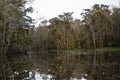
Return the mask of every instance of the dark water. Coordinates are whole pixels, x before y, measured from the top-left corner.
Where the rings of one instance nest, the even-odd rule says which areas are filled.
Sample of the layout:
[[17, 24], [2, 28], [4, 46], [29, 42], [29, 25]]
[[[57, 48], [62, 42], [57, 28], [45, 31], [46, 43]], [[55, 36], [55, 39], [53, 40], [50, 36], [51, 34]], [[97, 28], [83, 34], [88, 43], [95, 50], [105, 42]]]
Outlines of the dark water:
[[27, 54], [12, 54], [6, 55], [0, 54], [0, 80], [120, 80], [120, 52], [94, 52], [86, 51], [88, 52], [74, 51], [43, 51], [41, 52], [30, 52]]

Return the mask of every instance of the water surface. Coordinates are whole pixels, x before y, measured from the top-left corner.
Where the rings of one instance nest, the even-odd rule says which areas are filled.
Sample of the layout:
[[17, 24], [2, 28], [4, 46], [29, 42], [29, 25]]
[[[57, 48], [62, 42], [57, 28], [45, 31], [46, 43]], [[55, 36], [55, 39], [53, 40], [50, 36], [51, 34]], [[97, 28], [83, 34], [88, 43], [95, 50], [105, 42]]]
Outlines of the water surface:
[[8, 55], [0, 54], [0, 80], [120, 80], [120, 52], [103, 52], [85, 51], [41, 51], [39, 52], [30, 52], [26, 54], [10, 54]]

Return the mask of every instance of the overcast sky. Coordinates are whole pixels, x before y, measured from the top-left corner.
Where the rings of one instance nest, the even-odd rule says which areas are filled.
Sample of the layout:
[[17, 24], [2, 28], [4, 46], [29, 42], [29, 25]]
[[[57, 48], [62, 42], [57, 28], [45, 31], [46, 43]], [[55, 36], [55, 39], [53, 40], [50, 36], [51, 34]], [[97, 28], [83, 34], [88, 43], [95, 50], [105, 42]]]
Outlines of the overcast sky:
[[32, 14], [29, 15], [31, 16], [35, 19], [42, 18], [47, 19], [47, 20], [57, 16], [58, 15], [63, 13], [64, 12], [74, 12], [73, 17], [75, 18], [79, 18], [79, 19], [81, 18], [80, 13], [83, 12], [83, 9], [91, 8], [94, 4], [104, 4], [112, 6], [118, 6], [120, 2], [120, 0], [34, 0], [34, 2], [30, 5], [33, 7], [34, 11]]

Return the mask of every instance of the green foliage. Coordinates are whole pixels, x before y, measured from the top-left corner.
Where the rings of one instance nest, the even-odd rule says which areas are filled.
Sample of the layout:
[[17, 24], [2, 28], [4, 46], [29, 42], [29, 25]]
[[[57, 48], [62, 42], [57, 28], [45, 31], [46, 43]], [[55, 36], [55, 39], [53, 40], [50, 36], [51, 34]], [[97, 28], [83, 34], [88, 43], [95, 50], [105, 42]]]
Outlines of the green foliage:
[[96, 4], [90, 9], [84, 9], [85, 12], [82, 13], [83, 19], [82, 21], [75, 19], [77, 20], [73, 20], [72, 14], [74, 13], [72, 12], [70, 12], [64, 13], [60, 15], [49, 20], [49, 22], [51, 24], [47, 25], [47, 23], [48, 21], [42, 21], [39, 27], [32, 30], [30, 34], [30, 27], [32, 27], [28, 24], [32, 23], [32, 21], [31, 17], [27, 16], [27, 12], [33, 12], [32, 6], [27, 9], [25, 8], [26, 0], [7, 0], [5, 1], [1, 1], [0, 4], [0, 49], [4, 51], [1, 52], [4, 52], [10, 50], [18, 50], [23, 51], [27, 50], [32, 44], [32, 49], [38, 49], [36, 50], [43, 49], [84, 49], [82, 48], [89, 49], [107, 47], [119, 47], [120, 45], [120, 20], [120, 16], [119, 11], [120, 13], [120, 9], [119, 7], [115, 7], [111, 10], [110, 11], [109, 6], [101, 4], [102, 5]]
[[1, 46], [0, 48], [1, 52], [5, 53], [9, 51], [7, 50], [14, 50], [14, 48], [18, 48], [21, 49], [22, 52], [27, 47], [29, 46], [31, 42], [29, 34], [28, 34], [30, 29], [30, 25], [28, 24], [32, 23], [32, 19], [28, 16], [26, 14], [31, 11], [32, 13], [32, 9], [31, 7], [27, 9], [25, 8], [26, 0], [6, 0], [4, 1], [0, 1], [0, 38], [1, 36], [0, 40]]
[[[120, 28], [119, 30], [120, 23], [118, 22], [120, 18], [120, 13], [119, 15], [120, 10], [119, 7], [116, 7], [111, 10], [108, 5], [102, 5], [104, 4], [98, 5], [100, 4], [96, 4], [90, 9], [84, 9], [85, 12], [82, 13], [83, 19], [82, 21], [75, 19], [77, 20], [73, 20], [72, 14], [74, 13], [72, 12], [68, 12], [53, 18], [49, 20], [50, 25], [41, 25], [38, 27], [43, 27], [48, 31], [45, 31], [41, 28], [36, 28], [34, 32], [35, 32], [34, 37], [36, 34], [36, 39], [35, 37], [33, 38], [34, 46], [37, 46], [37, 49], [74, 49], [92, 49], [106, 47], [119, 47], [120, 45]], [[48, 45], [47, 46], [47, 47], [44, 46]], [[46, 35], [47, 37], [44, 36]], [[38, 35], [39, 34], [41, 35]]]

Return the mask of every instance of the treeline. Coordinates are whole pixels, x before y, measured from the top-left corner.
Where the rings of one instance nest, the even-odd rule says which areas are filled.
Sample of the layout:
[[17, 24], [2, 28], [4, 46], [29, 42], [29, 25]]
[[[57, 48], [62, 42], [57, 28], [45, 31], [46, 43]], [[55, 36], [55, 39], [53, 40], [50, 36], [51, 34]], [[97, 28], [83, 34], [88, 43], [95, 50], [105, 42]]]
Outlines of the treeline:
[[28, 12], [32, 12], [32, 8], [31, 7], [27, 8], [25, 6], [29, 0], [0, 0], [0, 53], [6, 53], [21, 52], [27, 50], [29, 46], [32, 42], [32, 41], [29, 34], [29, 30], [31, 27], [30, 23], [32, 23], [32, 19], [28, 16], [27, 15]]
[[[120, 45], [120, 8], [118, 7], [113, 7], [111, 10], [108, 5], [102, 5], [104, 4], [98, 5], [100, 4], [96, 4], [90, 9], [84, 9], [84, 12], [80, 14], [83, 16], [82, 20], [76, 19], [74, 20], [72, 16], [73, 12], [68, 12], [53, 18], [48, 21], [45, 20], [41, 22], [41, 24], [36, 28], [32, 31], [31, 37], [33, 42], [32, 47], [32, 48], [36, 50], [43, 49], [92, 49], [104, 47], [119, 47]], [[49, 25], [47, 25], [47, 22], [49, 22]]]
[[[80, 14], [83, 16], [82, 20], [76, 19], [75, 20], [72, 16], [73, 12], [70, 12], [64, 13], [47, 21], [47, 20], [42, 21], [40, 25], [37, 27], [32, 26], [31, 23], [33, 23], [33, 20], [27, 14], [28, 12], [32, 12], [33, 10], [31, 7], [27, 8], [24, 6], [29, 2], [33, 0], [5, 0], [1, 0], [0, 3], [0, 53], [26, 52], [28, 50], [33, 49], [31, 50], [51, 49], [93, 49], [103, 47], [120, 47], [120, 7], [114, 7], [111, 9], [106, 5], [100, 5], [96, 4], [90, 9], [84, 9], [84, 12]], [[48, 23], [49, 21], [49, 25], [47, 25]]]

